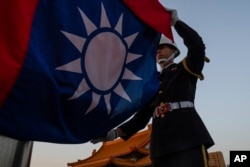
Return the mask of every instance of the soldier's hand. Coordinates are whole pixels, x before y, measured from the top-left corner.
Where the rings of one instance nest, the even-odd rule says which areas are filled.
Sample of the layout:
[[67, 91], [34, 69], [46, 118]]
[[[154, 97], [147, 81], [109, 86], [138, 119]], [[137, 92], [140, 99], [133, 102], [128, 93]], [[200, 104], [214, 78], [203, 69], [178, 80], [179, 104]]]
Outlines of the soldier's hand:
[[178, 13], [176, 9], [165, 8], [167, 11], [171, 13], [171, 24], [173, 27], [178, 19], [179, 21]]
[[89, 141], [94, 144], [95, 144], [99, 142], [103, 142], [112, 141], [118, 137], [119, 137], [118, 133], [116, 129], [113, 129], [109, 131], [108, 132], [105, 137], [101, 138], [93, 139]]

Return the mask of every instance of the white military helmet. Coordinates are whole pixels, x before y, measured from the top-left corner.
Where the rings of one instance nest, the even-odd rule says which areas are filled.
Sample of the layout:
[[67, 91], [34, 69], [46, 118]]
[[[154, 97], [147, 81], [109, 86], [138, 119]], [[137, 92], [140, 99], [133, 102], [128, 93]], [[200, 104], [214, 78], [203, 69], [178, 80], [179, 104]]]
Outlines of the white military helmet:
[[167, 45], [177, 50], [176, 51], [175, 57], [177, 57], [180, 53], [180, 51], [175, 43], [171, 40], [165, 36], [163, 35], [161, 35], [161, 40], [160, 38], [159, 46], [162, 45]]

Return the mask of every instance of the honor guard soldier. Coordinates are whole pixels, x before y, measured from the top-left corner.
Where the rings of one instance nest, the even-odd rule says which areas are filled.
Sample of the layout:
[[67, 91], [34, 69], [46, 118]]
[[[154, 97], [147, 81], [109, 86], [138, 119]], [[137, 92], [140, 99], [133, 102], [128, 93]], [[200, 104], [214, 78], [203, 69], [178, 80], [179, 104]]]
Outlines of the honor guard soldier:
[[152, 117], [152, 129], [150, 145], [150, 155], [153, 167], [208, 167], [208, 154], [207, 149], [212, 146], [214, 142], [202, 120], [196, 111], [194, 103], [195, 99], [196, 87], [198, 79], [203, 80], [202, 70], [204, 65], [204, 62], [208, 60], [205, 55], [205, 46], [202, 39], [196, 31], [178, 18], [177, 11], [173, 9], [167, 9], [167, 11], [171, 12], [171, 22], [179, 36], [183, 39], [184, 43], [187, 48], [187, 55], [180, 63], [174, 63], [174, 59], [180, 54], [180, 52], [175, 43], [163, 36], [160, 41], [156, 56], [156, 59], [161, 68], [160, 76], [160, 87], [158, 93], [128, 121], [119, 126], [118, 128], [110, 130], [104, 138], [92, 140], [93, 143], [100, 141], [111, 141], [118, 137], [126, 140], [146, 126]]

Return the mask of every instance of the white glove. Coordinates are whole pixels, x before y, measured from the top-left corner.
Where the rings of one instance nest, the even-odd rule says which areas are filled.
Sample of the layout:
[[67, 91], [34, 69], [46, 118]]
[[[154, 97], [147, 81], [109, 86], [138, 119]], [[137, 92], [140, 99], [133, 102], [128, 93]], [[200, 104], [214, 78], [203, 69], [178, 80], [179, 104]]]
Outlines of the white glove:
[[174, 26], [177, 20], [178, 22], [179, 19], [178, 14], [176, 9], [165, 8], [167, 11], [171, 13], [171, 25]]
[[103, 142], [112, 141], [117, 138], [119, 137], [118, 132], [116, 129], [113, 129], [109, 131], [108, 132], [106, 135], [107, 136], [103, 138], [99, 138], [90, 140], [91, 143], [95, 144], [99, 142]]

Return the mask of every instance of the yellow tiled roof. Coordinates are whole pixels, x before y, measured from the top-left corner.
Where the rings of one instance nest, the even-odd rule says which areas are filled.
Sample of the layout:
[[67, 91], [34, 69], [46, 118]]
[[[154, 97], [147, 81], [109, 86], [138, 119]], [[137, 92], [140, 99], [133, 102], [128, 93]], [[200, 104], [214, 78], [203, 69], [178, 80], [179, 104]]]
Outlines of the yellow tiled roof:
[[118, 159], [112, 159], [112, 157], [115, 158], [121, 156], [126, 155], [134, 151], [140, 152], [144, 154], [149, 154], [149, 150], [147, 147], [148, 143], [149, 145], [151, 130], [151, 125], [148, 125], [148, 129], [143, 131], [139, 132], [126, 141], [119, 139], [112, 141], [108, 142], [104, 142], [98, 151], [93, 151], [93, 154], [89, 157], [83, 160], [79, 160], [76, 162], [68, 163], [68, 166], [75, 167], [83, 167], [87, 166], [84, 164], [88, 164], [88, 167], [97, 167], [97, 162], [99, 165], [98, 167], [104, 166], [110, 162], [111, 162], [111, 158], [115, 163]]

